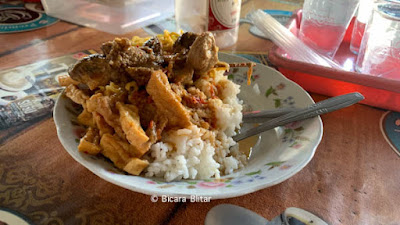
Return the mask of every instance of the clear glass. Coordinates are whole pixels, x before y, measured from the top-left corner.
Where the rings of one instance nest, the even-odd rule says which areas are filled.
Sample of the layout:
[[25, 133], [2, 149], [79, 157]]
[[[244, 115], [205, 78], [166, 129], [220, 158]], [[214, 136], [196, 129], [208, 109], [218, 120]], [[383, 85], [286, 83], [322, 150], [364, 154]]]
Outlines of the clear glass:
[[323, 55], [332, 58], [335, 54], [342, 41], [348, 26], [358, 6], [359, 0], [305, 0], [303, 7], [301, 24], [299, 34], [299, 38], [307, 45]]
[[353, 30], [352, 35], [350, 46], [350, 49], [353, 53], [358, 54], [362, 39], [365, 30], [366, 24], [369, 19], [369, 18], [372, 13], [374, 0], [361, 0], [356, 19]]
[[374, 10], [366, 28], [360, 48], [359, 54], [356, 65], [356, 70], [361, 73], [382, 77], [394, 79], [400, 79], [400, 3], [388, 2], [383, 2], [374, 4]]

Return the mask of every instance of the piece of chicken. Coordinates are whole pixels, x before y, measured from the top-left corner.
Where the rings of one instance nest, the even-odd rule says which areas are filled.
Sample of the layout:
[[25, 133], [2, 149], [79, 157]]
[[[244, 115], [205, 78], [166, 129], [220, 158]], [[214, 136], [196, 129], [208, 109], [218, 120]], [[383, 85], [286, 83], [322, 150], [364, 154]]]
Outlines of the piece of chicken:
[[194, 33], [190, 32], [185, 32], [176, 40], [173, 46], [173, 51], [176, 55], [176, 53], [185, 54], [187, 53], [194, 42], [199, 35], [199, 34]]
[[187, 62], [192, 66], [196, 73], [203, 74], [210, 70], [218, 61], [218, 49], [217, 49], [214, 37], [211, 32], [205, 32], [198, 36], [191, 46], [188, 55]]
[[107, 59], [111, 67], [118, 69], [130, 67], [142, 67], [155, 68], [159, 68], [157, 59], [155, 55], [149, 54], [142, 50], [136, 46], [132, 46], [132, 44], [130, 40], [126, 38], [115, 38], [113, 41], [107, 42], [103, 44], [101, 48]]
[[117, 71], [111, 68], [108, 62], [104, 56], [99, 54], [93, 54], [82, 59], [76, 62], [68, 71], [71, 78], [81, 83], [85, 84], [92, 90], [96, 89], [99, 86], [103, 86], [108, 84], [112, 80], [117, 80], [119, 76]]

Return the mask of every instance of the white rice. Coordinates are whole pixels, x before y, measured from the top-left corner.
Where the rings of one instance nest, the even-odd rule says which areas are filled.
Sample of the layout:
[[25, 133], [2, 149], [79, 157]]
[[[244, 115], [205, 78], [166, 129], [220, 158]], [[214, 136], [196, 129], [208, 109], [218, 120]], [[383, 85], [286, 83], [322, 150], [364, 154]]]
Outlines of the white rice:
[[[222, 73], [217, 73], [213, 81], [223, 87], [222, 92], [218, 94], [221, 99], [213, 99], [209, 101], [215, 112], [217, 129], [212, 131], [193, 125], [185, 129], [173, 130], [164, 133], [161, 141], [151, 146], [149, 159], [150, 163], [144, 174], [149, 177], [161, 177], [168, 181], [184, 179], [195, 179], [220, 178], [221, 175], [229, 174], [243, 167], [246, 161], [246, 156], [239, 151], [235, 141], [231, 137], [236, 134], [235, 130], [240, 128], [240, 124], [242, 119], [242, 106], [236, 95], [240, 92], [239, 86], [227, 79]], [[209, 97], [209, 81], [203, 79], [195, 83], [196, 87], [203, 91]]]

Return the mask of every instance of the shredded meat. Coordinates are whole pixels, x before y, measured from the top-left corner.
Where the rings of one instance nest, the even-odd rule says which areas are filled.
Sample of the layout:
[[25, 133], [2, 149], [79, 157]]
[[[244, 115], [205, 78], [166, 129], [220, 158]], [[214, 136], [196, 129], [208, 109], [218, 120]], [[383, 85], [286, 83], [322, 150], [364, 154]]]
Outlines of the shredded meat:
[[149, 54], [137, 47], [132, 45], [130, 40], [126, 38], [116, 38], [110, 43], [112, 44], [107, 43], [103, 48], [103, 52], [105, 53], [106, 58], [111, 66], [111, 67], [119, 69], [119, 68], [136, 67], [138, 66], [143, 67], [156, 68], [160, 67], [155, 63], [155, 56]]
[[151, 74], [154, 70], [152, 68], [142, 67], [129, 67], [125, 70], [129, 76], [135, 80], [138, 86], [146, 86], [151, 76]]
[[151, 49], [154, 54], [158, 55], [162, 54], [162, 44], [157, 37], [153, 37], [151, 38], [147, 41], [144, 43], [144, 47], [147, 47]]
[[193, 83], [193, 78], [194, 70], [192, 67], [186, 66], [182, 68], [177, 68], [174, 70], [173, 71], [173, 79], [172, 79], [174, 83], [181, 83], [184, 85]]

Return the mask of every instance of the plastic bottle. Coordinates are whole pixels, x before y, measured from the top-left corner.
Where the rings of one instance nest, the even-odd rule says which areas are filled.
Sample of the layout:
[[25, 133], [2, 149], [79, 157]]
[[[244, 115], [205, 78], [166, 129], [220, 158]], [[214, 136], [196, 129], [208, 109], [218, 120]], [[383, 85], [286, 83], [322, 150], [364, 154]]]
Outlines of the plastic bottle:
[[177, 24], [177, 28], [186, 31], [199, 32], [210, 31], [214, 34], [218, 48], [224, 48], [230, 46], [236, 43], [238, 36], [241, 4], [241, 0], [209, 0], [195, 1], [175, 0], [175, 17]]

